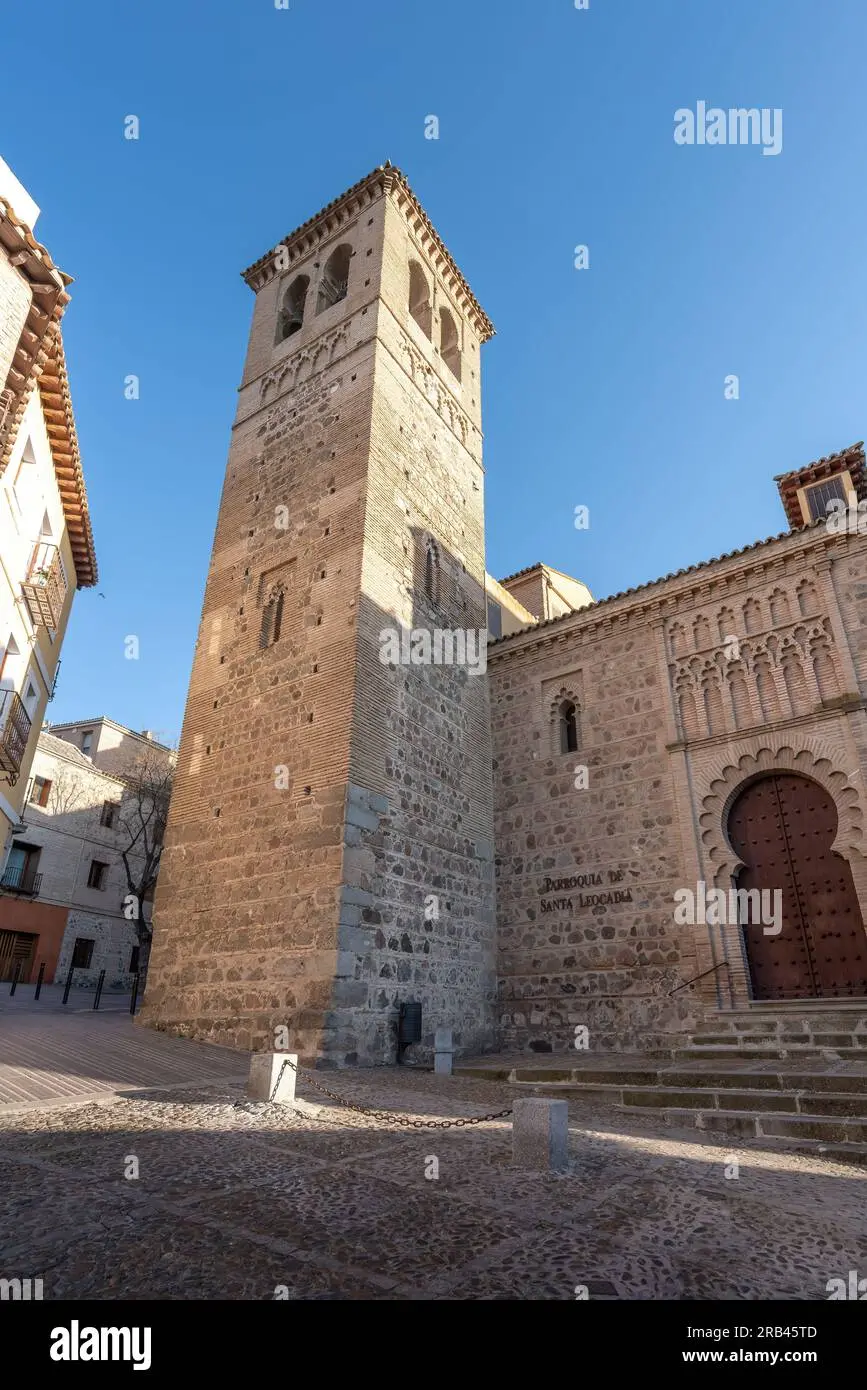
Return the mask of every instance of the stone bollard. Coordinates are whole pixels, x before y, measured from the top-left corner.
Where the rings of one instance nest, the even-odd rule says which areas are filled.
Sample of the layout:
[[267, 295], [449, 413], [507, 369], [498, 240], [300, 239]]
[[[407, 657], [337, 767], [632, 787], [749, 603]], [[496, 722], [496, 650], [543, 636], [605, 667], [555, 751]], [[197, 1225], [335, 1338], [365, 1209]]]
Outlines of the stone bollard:
[[434, 1048], [435, 1052], [434, 1065], [435, 1074], [442, 1075], [452, 1075], [454, 1049], [453, 1040], [453, 1034], [451, 1028], [436, 1028]]
[[[285, 1052], [253, 1053], [251, 1060], [247, 1092], [252, 1099], [259, 1101], [271, 1101], [283, 1104], [293, 1104], [295, 1098], [296, 1074], [298, 1055]], [[283, 1069], [284, 1063], [292, 1063], [288, 1065]]]
[[513, 1108], [513, 1161], [516, 1165], [541, 1171], [563, 1170], [568, 1164], [568, 1106], [566, 1101], [540, 1098], [523, 1098], [515, 1101]]

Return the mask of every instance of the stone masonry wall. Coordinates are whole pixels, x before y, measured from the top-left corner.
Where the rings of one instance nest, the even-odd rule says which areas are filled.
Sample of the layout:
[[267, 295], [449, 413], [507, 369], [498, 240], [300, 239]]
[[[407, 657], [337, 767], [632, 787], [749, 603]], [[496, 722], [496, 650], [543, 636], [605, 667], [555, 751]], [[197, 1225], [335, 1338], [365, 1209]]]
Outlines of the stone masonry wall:
[[[143, 1017], [145, 1022], [247, 1048], [272, 1044], [275, 1025], [291, 1027], [291, 1045], [308, 1057], [330, 1048], [327, 1026], [336, 955], [343, 848], [343, 828], [355, 675], [355, 638], [373, 378], [376, 285], [366, 278], [379, 242], [373, 213], [331, 239], [355, 244], [348, 299], [314, 315], [315, 284], [302, 332], [275, 345], [279, 299], [298, 272], [312, 275], [326, 248], [259, 291], [221, 504], [180, 748], [177, 779], [155, 904], [155, 938]], [[270, 591], [280, 583], [285, 590], [281, 637], [272, 647], [260, 649], [263, 613]]]
[[[609, 622], [581, 617], [569, 621], [569, 635], [545, 642], [523, 636], [494, 647], [489, 655], [494, 755], [501, 1045], [554, 1052], [574, 1046], [576, 1026], [588, 1027], [591, 1049], [641, 1047], [688, 1026], [694, 1011], [685, 991], [671, 999], [669, 991], [694, 972], [693, 942], [672, 924], [673, 893], [684, 882], [680, 828], [666, 744], [665, 698], [654, 634], [641, 618]], [[580, 709], [579, 752], [560, 753], [557, 710], [564, 698], [574, 701]]]
[[[327, 239], [259, 289], [210, 570], [179, 755], [178, 777], [155, 904], [155, 939], [143, 1016], [147, 1023], [244, 1047], [273, 1046], [273, 1027], [287, 1024], [290, 1046], [328, 1066], [392, 1061], [397, 1003], [421, 998], [428, 1031], [450, 1022], [473, 1049], [492, 1040], [494, 986], [491, 776], [487, 682], [461, 668], [386, 668], [379, 660], [381, 631], [399, 621], [485, 629], [478, 339], [429, 265], [435, 323], [447, 303], [461, 327], [461, 385], [409, 316], [409, 255], [425, 256], [409, 231], [399, 187], [342, 222], [329, 218]], [[313, 311], [323, 264], [341, 243], [353, 246], [347, 298], [318, 314]], [[282, 296], [300, 273], [311, 276], [304, 326], [284, 343], [273, 341]], [[263, 608], [277, 583], [286, 590], [281, 639], [263, 651], [259, 645]], [[417, 608], [430, 541], [436, 544], [436, 598]], [[275, 527], [275, 512], [283, 506], [290, 522]]]
[[[808, 776], [832, 797], [838, 818], [836, 849], [851, 869], [863, 917], [867, 920], [864, 777], [867, 772], [867, 718], [864, 707], [867, 637], [862, 613], [867, 569], [867, 535], [830, 536], [821, 525], [760, 544], [498, 645], [490, 653], [495, 769], [502, 1041], [542, 1051], [571, 1043], [576, 1024], [590, 1028], [590, 1047], [654, 1047], [717, 1007], [746, 1006], [750, 997], [748, 965], [738, 923], [674, 925], [673, 894], [682, 888], [731, 887], [740, 865], [727, 837], [727, 812], [741, 789], [753, 779], [774, 770]], [[557, 711], [566, 698], [580, 708], [579, 750], [559, 753]]]
[[[396, 629], [479, 633], [480, 651], [485, 652], [484, 544], [479, 393], [479, 339], [469, 319], [461, 315], [393, 205], [389, 203], [367, 497], [350, 801], [347, 817], [341, 943], [347, 949], [344, 1016], [346, 1031], [370, 1038], [368, 1051], [382, 1061], [394, 1060], [393, 1022], [401, 1001], [422, 1003], [423, 1055], [430, 1051], [436, 1026], [451, 1026], [459, 1049], [475, 1052], [493, 1045], [496, 984], [490, 719], [487, 676], [464, 665], [383, 663], [379, 658], [383, 630]], [[433, 343], [408, 314], [410, 259], [422, 266], [432, 291]], [[460, 324], [462, 351], [460, 383], [438, 355], [436, 324], [444, 304]], [[428, 546], [434, 546], [434, 594], [425, 593]]]

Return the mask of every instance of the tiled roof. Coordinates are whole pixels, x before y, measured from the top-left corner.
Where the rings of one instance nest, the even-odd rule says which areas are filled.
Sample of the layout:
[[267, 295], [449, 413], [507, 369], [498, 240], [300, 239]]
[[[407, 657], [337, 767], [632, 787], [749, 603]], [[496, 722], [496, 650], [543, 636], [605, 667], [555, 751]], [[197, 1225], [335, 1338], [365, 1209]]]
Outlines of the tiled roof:
[[497, 582], [504, 586], [516, 579], [534, 572], [543, 568], [542, 562], [537, 562], [499, 580]]
[[73, 413], [59, 319], [70, 299], [66, 289], [72, 278], [59, 270], [48, 252], [4, 198], [0, 197], [0, 255], [6, 255], [31, 286], [32, 300], [27, 319], [17, 345], [5, 388], [12, 394], [0, 443], [0, 475], [7, 465], [26, 407], [34, 389], [38, 387], [79, 586], [91, 586], [97, 582], [96, 559]]
[[146, 738], [144, 733], [130, 728], [108, 716], [101, 715], [92, 718], [57, 721], [48, 727], [55, 729], [88, 726], [104, 723], [108, 724], [130, 736], [135, 737], [152, 746], [168, 751], [174, 751], [154, 738]]
[[50, 445], [79, 587], [89, 587], [97, 584], [98, 572], [88, 502], [80, 456], [61, 332], [58, 324], [52, 329], [47, 360], [37, 379], [41, 403]]
[[72, 279], [58, 269], [46, 248], [36, 240], [30, 228], [16, 215], [9, 201], [0, 196], [0, 251], [28, 282], [31, 292], [31, 300], [25, 323], [17, 342], [6, 380], [0, 382], [0, 388], [8, 394], [0, 435], [0, 476], [7, 465], [20, 423], [39, 371], [46, 362], [50, 332], [56, 327], [69, 300], [66, 288]]
[[497, 639], [488, 645], [499, 647], [526, 633], [535, 633], [554, 624], [561, 624], [571, 619], [588, 617], [604, 606], [646, 592], [675, 579], [704, 570], [728, 560], [739, 558], [786, 539], [826, 526], [826, 518], [820, 518], [815, 522], [756, 541], [744, 547], [695, 564], [631, 588], [594, 601], [582, 608], [550, 619], [543, 620]]
[[830, 464], [835, 464], [854, 455], [860, 455], [862, 462], [864, 458], [864, 442], [860, 441], [842, 450], [814, 461], [798, 469], [788, 471], [774, 476], [774, 482], [780, 482], [797, 478], [807, 470], [826, 466]]
[[90, 772], [114, 781], [121, 780], [99, 768], [72, 743], [55, 736], [44, 729], [39, 733], [38, 744], [38, 750], [52, 756], [63, 757]]
[[[387, 160], [325, 206], [286, 236], [277, 244], [287, 247], [322, 223], [334, 219], [342, 212], [348, 211], [349, 205], [367, 190], [382, 182], [386, 190], [398, 185], [410, 203], [415, 220], [420, 222], [446, 261], [448, 267], [478, 318], [484, 340], [493, 336], [495, 331], [492, 323], [479, 304], [453, 258], [431, 222], [402, 171]], [[243, 272], [242, 276], [252, 288], [259, 288], [253, 283], [261, 271], [270, 265], [277, 249], [276, 245]]]

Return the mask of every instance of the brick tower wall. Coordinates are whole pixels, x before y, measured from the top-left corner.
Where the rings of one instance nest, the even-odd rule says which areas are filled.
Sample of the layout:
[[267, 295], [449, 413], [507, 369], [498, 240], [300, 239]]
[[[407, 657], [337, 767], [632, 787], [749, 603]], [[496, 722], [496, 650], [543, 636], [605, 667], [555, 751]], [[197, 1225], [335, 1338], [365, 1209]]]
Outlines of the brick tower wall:
[[[417, 590], [430, 536], [437, 542], [442, 615], [426, 614], [442, 626], [484, 627], [478, 337], [462, 322], [463, 386], [444, 387], [447, 369], [406, 311], [409, 236], [402, 189], [389, 179], [362, 191], [350, 209], [299, 243], [290, 238], [291, 268], [259, 284], [180, 745], [178, 772], [155, 905], [155, 935], [142, 1020], [155, 1026], [251, 1049], [272, 1046], [274, 1027], [287, 1025], [291, 1047], [331, 1065], [393, 1060], [395, 1004], [420, 998], [429, 1027], [451, 1022], [472, 1047], [490, 1038], [494, 991], [492, 807], [487, 678], [441, 667], [388, 670], [379, 662], [379, 634], [398, 617], [419, 626]], [[321, 269], [336, 246], [353, 246], [347, 298], [315, 314]], [[286, 290], [302, 272], [311, 278], [303, 328], [284, 342], [274, 343], [278, 315]], [[285, 589], [281, 639], [263, 650], [260, 643], [264, 605], [278, 583]], [[430, 894], [439, 900], [427, 922], [423, 913]]]
[[[329, 251], [314, 252], [258, 292], [228, 464], [179, 752], [179, 767], [155, 904], [155, 934], [143, 1021], [241, 1047], [265, 1047], [276, 1025], [290, 1024], [292, 1044], [308, 1056], [319, 1050], [334, 977], [355, 672], [355, 626], [364, 524], [364, 494], [372, 408], [376, 287], [355, 272], [379, 246], [375, 228], [366, 217], [337, 237], [355, 240], [349, 296], [320, 315], [313, 314], [316, 268]], [[278, 301], [296, 273], [311, 275], [308, 311], [301, 332], [275, 346]], [[280, 640], [264, 651], [259, 646], [265, 601], [273, 584], [286, 585]]]
[[[342, 924], [341, 1035], [348, 1044], [354, 1034], [360, 1054], [385, 1061], [394, 1060], [393, 1018], [401, 1001], [421, 1002], [425, 1047], [430, 1048], [436, 1026], [452, 1026], [458, 1047], [474, 1051], [492, 1044], [496, 995], [491, 746], [487, 675], [469, 673], [467, 666], [382, 664], [381, 633], [394, 627], [481, 631], [485, 630], [483, 484], [480, 447], [479, 336], [436, 275], [394, 200], [386, 203], [386, 230], [369, 466], [359, 625], [358, 675], [351, 759], [352, 804], [347, 817]], [[432, 290], [433, 344], [408, 312], [410, 259], [422, 265]], [[436, 350], [439, 309], [445, 305], [461, 323], [461, 382], [457, 381]], [[434, 601], [425, 594], [427, 547], [432, 540], [437, 558]]]

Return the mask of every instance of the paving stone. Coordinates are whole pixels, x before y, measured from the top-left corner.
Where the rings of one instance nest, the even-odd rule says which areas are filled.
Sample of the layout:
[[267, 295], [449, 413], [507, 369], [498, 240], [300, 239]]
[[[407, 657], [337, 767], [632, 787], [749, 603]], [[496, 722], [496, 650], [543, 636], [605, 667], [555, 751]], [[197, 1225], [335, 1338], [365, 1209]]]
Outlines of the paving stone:
[[[290, 1300], [575, 1299], [576, 1285], [586, 1286], [590, 1299], [825, 1299], [827, 1281], [862, 1266], [867, 1240], [867, 1173], [840, 1161], [771, 1148], [772, 1140], [706, 1132], [664, 1121], [657, 1113], [623, 1114], [598, 1096], [569, 1097], [569, 1164], [559, 1173], [530, 1173], [512, 1164], [510, 1118], [459, 1128], [413, 1128], [393, 1119], [439, 1122], [483, 1115], [511, 1107], [517, 1090], [506, 1082], [395, 1067], [328, 1075], [328, 1085], [346, 1101], [392, 1114], [392, 1121], [351, 1110], [324, 1098], [302, 1074], [298, 1097], [322, 1106], [317, 1118], [247, 1101], [243, 1080], [109, 1097], [99, 1102], [18, 1112], [0, 1107], [1, 1268], [5, 1277], [42, 1277], [47, 1298], [271, 1299], [282, 1284]], [[123, 1159], [133, 1153], [139, 1160], [139, 1179], [123, 1178]]]

